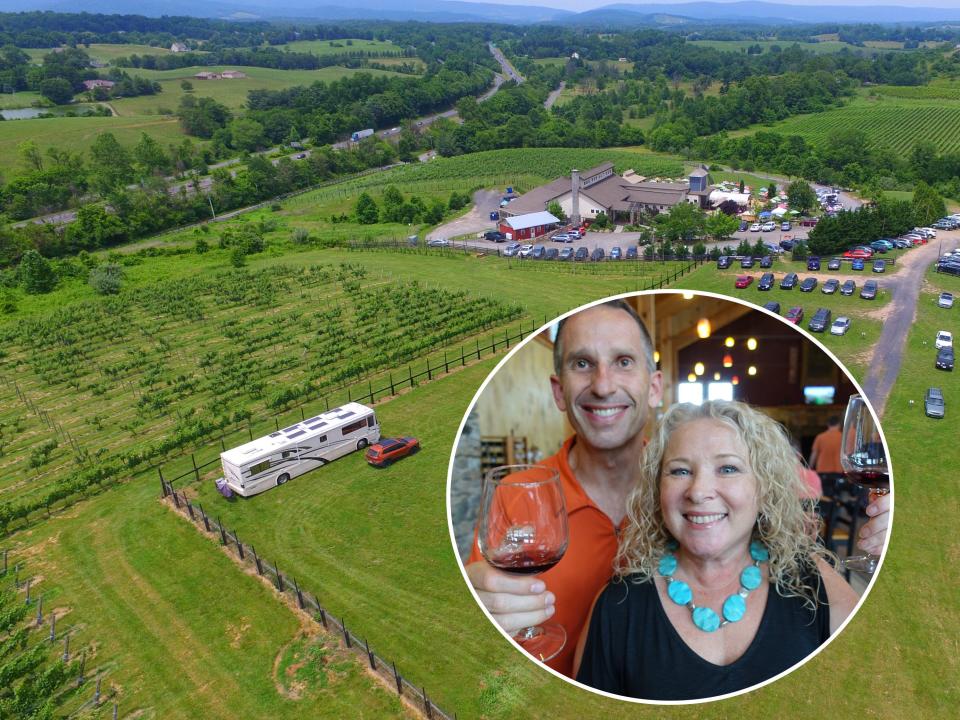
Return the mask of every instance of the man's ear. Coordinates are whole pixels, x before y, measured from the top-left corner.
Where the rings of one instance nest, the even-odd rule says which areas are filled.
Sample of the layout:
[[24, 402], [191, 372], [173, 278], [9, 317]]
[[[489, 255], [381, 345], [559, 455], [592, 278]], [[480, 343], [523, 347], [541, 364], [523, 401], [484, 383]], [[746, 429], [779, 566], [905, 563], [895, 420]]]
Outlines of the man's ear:
[[663, 389], [663, 377], [661, 371], [656, 371], [651, 374], [648, 396], [648, 403], [649, 407], [654, 408], [658, 407], [662, 399]]
[[556, 375], [551, 375], [550, 380], [551, 388], [556, 405], [561, 412], [566, 412], [567, 409], [565, 400], [563, 395], [562, 380]]

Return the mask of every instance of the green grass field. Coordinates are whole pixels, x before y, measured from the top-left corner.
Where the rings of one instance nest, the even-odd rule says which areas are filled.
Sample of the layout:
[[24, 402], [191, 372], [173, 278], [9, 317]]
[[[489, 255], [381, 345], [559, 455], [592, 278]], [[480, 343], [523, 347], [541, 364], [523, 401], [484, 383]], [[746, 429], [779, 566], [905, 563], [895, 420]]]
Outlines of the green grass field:
[[817, 54], [833, 54], [845, 49], [855, 53], [859, 52], [868, 55], [877, 54], [878, 48], [859, 48], [842, 41], [832, 40], [826, 40], [814, 43], [797, 43], [792, 40], [693, 40], [688, 43], [698, 46], [713, 48], [725, 52], [746, 53], [747, 48], [758, 45], [762, 48], [764, 52], [769, 52], [772, 45], [779, 45], [783, 50], [795, 44], [799, 45], [803, 50]]
[[0, 94], [0, 109], [13, 109], [30, 107], [36, 105], [45, 105], [48, 103], [38, 92], [24, 91], [14, 93], [6, 93]]
[[402, 54], [403, 49], [390, 42], [376, 40], [356, 39], [337, 39], [335, 40], [299, 40], [276, 46], [279, 50], [287, 49], [293, 52], [302, 52], [320, 56], [333, 55], [337, 56], [360, 52], [386, 56]]
[[[960, 149], [960, 103], [926, 100], [911, 100], [895, 98], [881, 98], [877, 100], [855, 99], [846, 106], [814, 114], [796, 116], [769, 126], [772, 130], [785, 135], [799, 135], [814, 143], [827, 142], [838, 129], [855, 128], [863, 130], [871, 141], [878, 143], [901, 155], [907, 155], [918, 140], [932, 140], [940, 152], [953, 152]], [[732, 132], [732, 136], [753, 133], [755, 128]]]
[[[161, 55], [172, 54], [168, 47], [157, 47], [140, 44], [116, 44], [94, 43], [87, 46], [79, 46], [93, 59], [110, 62], [116, 58], [135, 54], [140, 55]], [[50, 53], [52, 49], [28, 48], [23, 50], [28, 54], [33, 62], [40, 63], [45, 55]]]
[[[176, 118], [144, 117], [131, 117], [54, 118], [21, 120], [0, 122], [0, 164], [8, 167], [21, 164], [17, 149], [18, 145], [32, 139], [43, 152], [50, 147], [55, 147], [73, 152], [85, 152], [100, 133], [111, 132], [122, 145], [133, 146], [144, 132], [153, 137], [164, 146], [172, 143], [179, 144], [185, 137]], [[191, 138], [196, 145], [203, 145], [206, 141]]]
[[[397, 75], [392, 72], [371, 69], [355, 70], [336, 66], [314, 70], [284, 70], [268, 68], [221, 66], [198, 66], [173, 70], [159, 71], [131, 69], [129, 73], [160, 82], [163, 91], [155, 95], [123, 98], [110, 102], [120, 116], [137, 116], [158, 114], [160, 107], [175, 112], [182, 97], [186, 94], [179, 84], [185, 79], [193, 84], [193, 96], [198, 97], [210, 97], [234, 110], [244, 108], [249, 91], [254, 89], [277, 90], [300, 85], [308, 85], [316, 81], [330, 82], [362, 72], [378, 75]], [[193, 77], [200, 71], [219, 72], [228, 69], [239, 70], [248, 76], [244, 78], [215, 80], [200, 80]]]

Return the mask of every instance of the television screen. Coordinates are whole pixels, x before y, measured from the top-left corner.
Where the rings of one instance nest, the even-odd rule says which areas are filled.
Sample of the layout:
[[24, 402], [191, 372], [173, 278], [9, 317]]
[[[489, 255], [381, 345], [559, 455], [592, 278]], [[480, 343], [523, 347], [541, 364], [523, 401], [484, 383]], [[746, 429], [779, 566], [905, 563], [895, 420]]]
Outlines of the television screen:
[[828, 405], [834, 403], [835, 390], [835, 386], [806, 386], [803, 391], [806, 404], [821, 405]]

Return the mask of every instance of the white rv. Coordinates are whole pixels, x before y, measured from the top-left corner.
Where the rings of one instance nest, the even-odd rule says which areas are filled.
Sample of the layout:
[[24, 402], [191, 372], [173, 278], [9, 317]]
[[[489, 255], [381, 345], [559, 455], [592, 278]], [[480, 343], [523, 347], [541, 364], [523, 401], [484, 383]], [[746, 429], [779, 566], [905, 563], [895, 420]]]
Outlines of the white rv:
[[362, 449], [380, 439], [380, 426], [373, 410], [359, 403], [350, 403], [221, 453], [225, 485], [240, 496], [249, 496], [262, 492], [356, 450]]

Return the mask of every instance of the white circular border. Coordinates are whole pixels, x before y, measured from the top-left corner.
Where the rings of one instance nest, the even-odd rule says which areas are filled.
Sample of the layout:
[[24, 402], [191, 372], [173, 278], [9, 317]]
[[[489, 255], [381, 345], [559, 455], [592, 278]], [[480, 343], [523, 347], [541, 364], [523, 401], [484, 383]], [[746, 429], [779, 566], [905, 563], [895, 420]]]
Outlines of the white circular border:
[[[524, 658], [571, 685], [611, 699], [646, 705], [693, 705], [724, 700], [751, 692], [785, 677], [815, 657], [838, 637], [857, 614], [873, 588], [884, 562], [892, 533], [894, 514], [894, 471], [888, 444], [878, 417], [871, 403], [859, 383], [833, 353], [808, 331], [787, 321], [784, 317], [744, 300], [713, 292], [681, 289], [629, 292], [602, 298], [575, 308], [549, 321], [532, 332], [507, 353], [483, 381], [467, 408], [458, 428], [448, 464], [446, 496], [447, 520], [452, 549], [465, 583], [474, 599], [493, 627], [505, 637]], [[451, 490], [455, 456], [466, 421], [489, 382], [516, 353], [538, 335], [561, 319], [606, 302], [638, 296], [659, 295], [677, 295], [691, 292], [696, 296], [704, 296], [727, 302], [733, 302], [772, 316], [799, 332], [823, 351], [842, 369], [866, 403], [879, 431], [887, 455], [890, 478], [890, 518], [885, 541], [879, 563], [856, 606], [837, 630], [822, 644], [802, 660], [780, 673], [764, 681], [743, 689], [722, 695], [691, 700], [651, 700], [618, 695], [591, 687], [564, 675], [531, 657], [505, 630], [498, 625], [482, 602], [468, 577], [463, 563], [460, 559], [452, 517]]]

